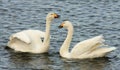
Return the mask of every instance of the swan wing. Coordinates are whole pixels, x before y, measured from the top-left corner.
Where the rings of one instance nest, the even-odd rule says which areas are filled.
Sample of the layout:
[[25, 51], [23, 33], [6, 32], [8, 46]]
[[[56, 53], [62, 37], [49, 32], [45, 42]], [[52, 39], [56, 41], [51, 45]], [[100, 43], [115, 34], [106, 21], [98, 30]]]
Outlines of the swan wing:
[[19, 33], [16, 33], [10, 36], [10, 41], [11, 41], [17, 38], [17, 39], [22, 41], [28, 44], [32, 43], [31, 42], [30, 38], [29, 37], [26, 33], [22, 32], [17, 32]]
[[83, 41], [78, 43], [78, 44], [75, 45], [71, 51], [72, 56], [73, 55], [76, 55], [77, 56], [82, 54], [93, 50], [97, 48], [98, 46], [102, 45], [104, 40], [102, 35], [98, 36], [97, 36]]
[[26, 30], [19, 32], [11, 35], [9, 40], [10, 40], [7, 45], [9, 47], [17, 51], [26, 52], [33, 52], [33, 46], [35, 49], [36, 46], [40, 47], [38, 46], [42, 45], [43, 42], [42, 42], [40, 38], [43, 37], [44, 37], [45, 33], [41, 31], [37, 30]]

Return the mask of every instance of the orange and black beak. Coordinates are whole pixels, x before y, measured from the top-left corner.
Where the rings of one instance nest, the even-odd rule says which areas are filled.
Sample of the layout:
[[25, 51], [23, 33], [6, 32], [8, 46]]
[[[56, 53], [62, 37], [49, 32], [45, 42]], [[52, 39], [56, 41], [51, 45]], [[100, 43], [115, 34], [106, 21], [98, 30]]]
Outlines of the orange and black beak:
[[57, 27], [59, 28], [63, 28], [64, 24], [63, 22], [62, 24]]
[[54, 16], [54, 18], [59, 18], [61, 16], [55, 13]]

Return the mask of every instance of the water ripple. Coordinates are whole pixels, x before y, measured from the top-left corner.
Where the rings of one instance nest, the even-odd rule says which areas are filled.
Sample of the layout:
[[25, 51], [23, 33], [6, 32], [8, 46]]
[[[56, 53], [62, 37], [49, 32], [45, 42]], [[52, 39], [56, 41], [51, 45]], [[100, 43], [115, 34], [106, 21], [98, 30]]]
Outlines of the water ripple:
[[[90, 0], [79, 0], [81, 1], [75, 0], [70, 1], [68, 0], [48, 0], [44, 1], [40, 0], [1, 0], [0, 3], [0, 54], [0, 69], [3, 70], [11, 70], [15, 69], [16, 70], [37, 69], [56, 70], [56, 69], [61, 70], [119, 70], [120, 61], [120, 54], [119, 56], [120, 48], [119, 50], [120, 42], [120, 22], [120, 1], [118, 0], [98, 0], [94, 1]], [[71, 44], [71, 48], [70, 49], [77, 43], [86, 39], [102, 34], [105, 36], [106, 42], [108, 44], [111, 46], [114, 46], [118, 48], [118, 49], [107, 55], [108, 58], [104, 58], [88, 60], [70, 60], [61, 58], [58, 51], [64, 40], [66, 36], [67, 32], [65, 29], [57, 29], [57, 26], [65, 19], [69, 20], [73, 23], [74, 27], [74, 31], [73, 40]], [[5, 49], [5, 47], [11, 34], [22, 30], [29, 29], [36, 29], [44, 31], [45, 27], [45, 18], [47, 13], [52, 11], [56, 12], [61, 15], [61, 18], [52, 22], [53, 23], [51, 27], [51, 42], [50, 47], [51, 45], [49, 52], [46, 54], [32, 54], [15, 52], [14, 50], [9, 49]]]

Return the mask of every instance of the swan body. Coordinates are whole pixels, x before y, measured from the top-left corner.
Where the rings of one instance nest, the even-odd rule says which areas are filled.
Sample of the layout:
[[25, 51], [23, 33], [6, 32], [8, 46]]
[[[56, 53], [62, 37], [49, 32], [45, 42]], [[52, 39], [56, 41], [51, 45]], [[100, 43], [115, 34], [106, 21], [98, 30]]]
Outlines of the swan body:
[[75, 59], [80, 59], [93, 58], [102, 57], [106, 55], [107, 53], [112, 51], [116, 49], [115, 47], [108, 47], [110, 48], [106, 47], [100, 47], [105, 45], [104, 44], [103, 42], [106, 40], [104, 40], [102, 35], [97, 36], [83, 41], [78, 43], [72, 48], [71, 52], [69, 52], [69, 49], [70, 43], [72, 39], [73, 31], [73, 27], [71, 22], [69, 21], [65, 21], [58, 27], [63, 28], [63, 27], [66, 28], [68, 30], [68, 34], [67, 37], [64, 42], [60, 49], [60, 51], [59, 51], [61, 56], [65, 58], [72, 59], [70, 58]]
[[[46, 18], [46, 32], [45, 32], [38, 30], [24, 30], [20, 32], [15, 33], [10, 36], [9, 41], [7, 45], [9, 47], [15, 50], [16, 51], [24, 52], [35, 53], [43, 53], [47, 52], [49, 48], [50, 38], [50, 25], [52, 21], [54, 18], [58, 18], [60, 16], [58, 14], [54, 13], [48, 13], [48, 14]], [[41, 38], [44, 38], [44, 41], [41, 40]]]

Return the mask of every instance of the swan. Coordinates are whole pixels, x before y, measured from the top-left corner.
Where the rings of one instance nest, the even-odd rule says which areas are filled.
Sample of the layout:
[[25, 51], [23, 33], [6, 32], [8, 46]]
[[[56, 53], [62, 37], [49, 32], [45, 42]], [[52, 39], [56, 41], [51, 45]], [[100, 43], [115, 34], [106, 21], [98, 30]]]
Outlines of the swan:
[[[48, 13], [48, 15], [46, 17], [46, 32], [45, 32], [38, 30], [24, 30], [20, 32], [12, 34], [9, 38], [9, 40], [7, 44], [8, 47], [14, 49], [16, 51], [22, 52], [35, 53], [43, 53], [48, 52], [50, 40], [50, 27], [51, 23], [54, 18], [58, 18], [60, 16], [58, 14], [54, 13], [50, 12], [52, 13]], [[42, 38], [44, 38], [44, 41], [42, 41]]]
[[58, 27], [60, 28], [64, 28], [68, 30], [67, 36], [64, 42], [61, 47], [59, 53], [60, 51], [60, 56], [64, 58], [71, 59], [83, 59], [94, 58], [101, 57], [105, 56], [108, 52], [112, 52], [111, 51], [116, 49], [116, 47], [109, 47], [111, 48], [103, 47], [99, 47], [104, 45], [104, 43], [102, 42], [106, 41], [102, 38], [104, 37], [101, 35], [88, 39], [78, 43], [72, 48], [71, 52], [69, 52], [69, 48], [71, 40], [72, 40], [72, 36], [74, 31], [73, 30], [73, 26], [71, 22], [69, 21], [65, 21]]

